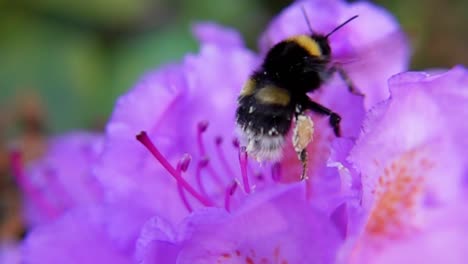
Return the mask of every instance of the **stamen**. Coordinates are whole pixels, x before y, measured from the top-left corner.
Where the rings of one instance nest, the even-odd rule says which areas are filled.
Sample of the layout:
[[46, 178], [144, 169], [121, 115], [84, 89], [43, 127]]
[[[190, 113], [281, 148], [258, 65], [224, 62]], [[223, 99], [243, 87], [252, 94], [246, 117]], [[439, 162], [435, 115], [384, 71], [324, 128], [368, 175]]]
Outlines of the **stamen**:
[[[197, 142], [199, 150], [199, 152], [202, 158], [204, 158], [208, 159], [204, 142], [203, 137], [204, 132], [206, 132], [209, 123], [206, 121], [202, 121], [198, 123], [197, 130]], [[225, 184], [220, 176], [213, 168], [208, 162], [207, 166], [206, 166], [209, 173], [212, 177], [215, 182], [220, 188], [224, 189]]]
[[[239, 150], [240, 148], [240, 140], [239, 142], [238, 138], [233, 138], [232, 143], [235, 148]], [[256, 174], [254, 170], [251, 165], [252, 164], [248, 164], [247, 168], [249, 173], [253, 175], [255, 175]]]
[[180, 161], [179, 162], [178, 166], [182, 172], [186, 172], [190, 164], [191, 160], [191, 156], [188, 154], [184, 154], [184, 155]]
[[238, 139], [239, 138], [234, 138], [232, 141], [233, 146], [237, 149], [239, 149], [240, 145], [240, 143]]
[[150, 152], [160, 163], [166, 170], [169, 174], [175, 178], [177, 182], [181, 184], [187, 191], [204, 205], [207, 206], [213, 206], [213, 204], [205, 197], [199, 193], [187, 182], [182, 178], [180, 173], [175, 169], [172, 166], [167, 160], [159, 151], [150, 139], [145, 131], [143, 131], [136, 136], [137, 140], [145, 146]]
[[238, 185], [236, 181], [234, 181], [231, 186], [226, 189], [225, 196], [225, 207], [226, 211], [230, 212], [230, 199], [234, 194], [236, 190]]
[[41, 194], [38, 190], [34, 188], [28, 178], [24, 173], [24, 167], [22, 161], [22, 156], [20, 152], [16, 150], [12, 150], [10, 154], [10, 163], [13, 175], [16, 179], [17, 183], [21, 189], [25, 194], [31, 198], [32, 202], [36, 203], [38, 207], [42, 209], [49, 218], [55, 218], [59, 213], [56, 208], [53, 207]]
[[241, 170], [242, 178], [245, 192], [248, 194], [250, 193], [250, 187], [248, 179], [247, 170], [247, 165], [248, 161], [246, 149], [245, 147], [241, 147], [239, 151], [239, 159]]
[[278, 162], [277, 162], [273, 164], [271, 168], [271, 173], [273, 181], [278, 182], [280, 182], [282, 178], [282, 171], [281, 164]]
[[219, 158], [224, 168], [227, 172], [231, 179], [233, 179], [235, 178], [235, 174], [232, 169], [229, 165], [222, 149], [222, 145], [223, 141], [222, 137], [218, 136], [215, 140], [217, 152]]
[[206, 154], [206, 150], [204, 145], [202, 136], [205, 131], [207, 130], [208, 126], [209, 123], [206, 121], [202, 121], [198, 123], [197, 128], [197, 142], [199, 150], [201, 156], [205, 156]]
[[196, 172], [196, 179], [198, 187], [200, 191], [205, 197], [209, 197], [203, 184], [201, 171], [208, 165], [208, 161], [207, 159], [203, 159], [198, 162]]
[[[181, 172], [186, 172], [190, 164], [191, 158], [191, 156], [187, 154], [184, 154], [184, 155], [177, 165], [177, 172], [181, 174], [183, 173]], [[190, 213], [194, 210], [188, 201], [182, 186], [179, 181], [177, 185], [177, 186], [179, 194], [183, 203], [187, 209]]]

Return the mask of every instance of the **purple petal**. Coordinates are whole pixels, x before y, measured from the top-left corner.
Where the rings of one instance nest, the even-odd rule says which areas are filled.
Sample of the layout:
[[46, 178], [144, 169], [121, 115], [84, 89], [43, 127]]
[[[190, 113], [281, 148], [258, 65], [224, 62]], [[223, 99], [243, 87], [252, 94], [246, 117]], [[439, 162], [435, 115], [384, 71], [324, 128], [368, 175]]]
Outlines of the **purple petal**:
[[198, 40], [202, 45], [209, 44], [213, 44], [217, 46], [222, 46], [226, 48], [230, 47], [239, 48], [245, 47], [244, 46], [243, 40], [240, 34], [236, 31], [232, 29], [223, 27], [215, 23], [208, 22], [198, 23], [194, 25], [192, 30], [194, 34]]
[[[468, 132], [468, 127], [459, 114], [468, 106], [468, 72], [460, 66], [444, 73], [427, 74], [423, 73], [403, 73], [394, 77], [389, 81], [392, 98], [370, 111], [364, 131], [351, 153], [350, 160], [362, 174], [363, 197], [362, 208], [356, 207], [355, 218], [350, 220], [354, 234], [360, 238], [356, 247], [361, 248], [362, 254], [376, 254], [387, 249], [392, 250], [393, 245], [398, 248], [398, 243], [407, 244], [399, 255], [406, 256], [405, 251], [412, 247], [417, 248], [430, 247], [432, 236], [438, 237], [440, 235], [431, 233], [443, 224], [430, 224], [435, 221], [434, 212], [465, 203], [466, 191], [462, 184], [466, 173], [467, 161], [465, 136]], [[447, 214], [440, 219], [451, 220]], [[454, 237], [447, 237], [451, 242]], [[423, 237], [429, 239], [425, 243]]]
[[22, 259], [21, 255], [20, 248], [16, 243], [12, 242], [1, 241], [0, 244], [0, 263], [11, 264], [17, 264], [21, 263]]
[[57, 221], [50, 224], [41, 226], [33, 230], [26, 239], [23, 245], [23, 253], [24, 263], [109, 263], [131, 263], [131, 257], [118, 250], [118, 248], [108, 236], [105, 229], [107, 215], [98, 208], [94, 208], [84, 209], [80, 208], [72, 211]]
[[98, 182], [92, 173], [91, 168], [92, 164], [97, 158], [101, 152], [102, 148], [102, 136], [83, 132], [76, 132], [59, 137], [53, 138], [47, 145], [47, 150], [43, 158], [35, 161], [29, 165], [26, 174], [26, 180], [29, 181], [32, 187], [38, 194], [34, 197], [30, 196], [28, 191], [24, 190], [26, 205], [26, 216], [28, 224], [32, 226], [51, 220], [47, 213], [43, 208], [37, 206], [34, 199], [41, 199], [56, 211], [55, 217], [59, 216], [68, 209], [83, 205], [90, 204], [100, 200], [102, 191]]
[[177, 256], [179, 252], [180, 248], [175, 242], [175, 232], [172, 228], [171, 224], [166, 222], [162, 219], [153, 216], [144, 226], [141, 231], [141, 233], [137, 243], [137, 248], [136, 255], [139, 263], [176, 263]]
[[216, 261], [224, 261], [228, 263], [260, 263], [264, 262], [269, 263], [279, 262], [292, 263], [309, 263], [313, 260], [319, 263], [332, 263], [335, 258], [336, 250], [342, 240], [334, 226], [328, 219], [327, 215], [322, 212], [312, 208], [306, 201], [302, 185], [296, 184], [291, 186], [263, 192], [250, 196], [242, 206], [231, 215], [220, 209], [210, 209], [198, 211], [187, 219], [178, 237], [180, 252], [177, 258], [177, 263], [216, 263]]

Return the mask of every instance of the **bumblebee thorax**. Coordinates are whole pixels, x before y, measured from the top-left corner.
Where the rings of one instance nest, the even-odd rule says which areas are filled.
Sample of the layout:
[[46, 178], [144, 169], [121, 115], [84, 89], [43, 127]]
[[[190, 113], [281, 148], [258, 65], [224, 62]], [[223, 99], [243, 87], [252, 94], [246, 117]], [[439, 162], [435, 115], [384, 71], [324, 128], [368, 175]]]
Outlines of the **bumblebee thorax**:
[[326, 59], [330, 57], [331, 50], [328, 39], [322, 35], [310, 35], [303, 34], [297, 35], [291, 37], [286, 40], [292, 42], [298, 45], [308, 52], [309, 55], [312, 56], [321, 58]]

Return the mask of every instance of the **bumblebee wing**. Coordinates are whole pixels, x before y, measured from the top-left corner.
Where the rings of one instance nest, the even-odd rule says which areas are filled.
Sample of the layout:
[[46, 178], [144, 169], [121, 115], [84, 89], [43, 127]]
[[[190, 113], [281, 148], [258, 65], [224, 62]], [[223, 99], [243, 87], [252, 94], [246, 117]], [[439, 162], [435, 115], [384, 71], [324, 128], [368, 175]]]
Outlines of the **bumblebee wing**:
[[[332, 64], [339, 66], [345, 70], [350, 75], [356, 74], [359, 72], [371, 70], [379, 70], [386, 69], [393, 64], [396, 64], [402, 68], [406, 67], [409, 59], [408, 39], [404, 33], [400, 31], [395, 31], [367, 45], [363, 46], [350, 47], [343, 51], [335, 54], [332, 59]], [[393, 72], [397, 73], [401, 71]]]
[[397, 31], [389, 34], [385, 37], [378, 40], [366, 46], [350, 47], [346, 52], [336, 53], [332, 60], [331, 64], [344, 70], [348, 78], [352, 83], [355, 88], [366, 96], [365, 103], [369, 107], [380, 101], [388, 98], [389, 94], [387, 84], [388, 78], [407, 69], [409, 58], [408, 40], [404, 33]]

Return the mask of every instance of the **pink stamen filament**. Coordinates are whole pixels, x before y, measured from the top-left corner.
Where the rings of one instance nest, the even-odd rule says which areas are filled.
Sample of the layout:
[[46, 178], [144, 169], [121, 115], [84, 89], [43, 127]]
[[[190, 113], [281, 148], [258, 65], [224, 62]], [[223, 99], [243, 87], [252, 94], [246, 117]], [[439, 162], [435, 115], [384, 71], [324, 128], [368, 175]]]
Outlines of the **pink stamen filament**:
[[208, 126], [208, 122], [206, 121], [201, 121], [203, 122], [199, 122], [197, 128], [197, 143], [200, 153], [200, 154], [202, 157], [206, 155], [206, 151], [203, 140], [203, 134], [206, 130]]
[[273, 164], [271, 168], [271, 173], [273, 181], [277, 182], [281, 181], [282, 176], [281, 169], [281, 164], [278, 162], [277, 162]]
[[[207, 121], [203, 121], [198, 123], [197, 130], [197, 143], [199, 151], [201, 157], [204, 158], [208, 159], [204, 142], [203, 137], [204, 131], [205, 133], [208, 127], [208, 123]], [[225, 184], [220, 176], [214, 169], [208, 161], [206, 168], [214, 181], [221, 189], [224, 189]]]
[[145, 131], [143, 131], [136, 136], [137, 140], [142, 143], [169, 173], [169, 174], [175, 178], [178, 183], [194, 197], [201, 202], [204, 206], [213, 206], [213, 203], [205, 197], [199, 193], [187, 182], [182, 178], [180, 173], [173, 167], [159, 151], [153, 143], [149, 138]]
[[216, 147], [217, 153], [222, 165], [227, 172], [231, 179], [235, 178], [235, 174], [232, 169], [229, 165], [222, 149], [222, 142], [223, 142], [221, 137], [217, 137], [215, 141], [216, 141]]
[[[182, 201], [184, 205], [187, 209], [190, 212], [194, 211], [188, 200], [183, 189], [183, 188], [179, 181], [177, 184], [178, 191]], [[180, 175], [187, 170], [190, 162], [190, 156], [186, 155], [184, 155], [184, 156], [177, 166], [177, 171]]]
[[13, 175], [16, 179], [18, 184], [21, 189], [26, 195], [30, 197], [32, 202], [37, 204], [38, 208], [41, 208], [50, 219], [55, 218], [59, 214], [58, 210], [51, 205], [31, 183], [24, 173], [22, 159], [20, 151], [12, 151], [10, 154], [10, 161]]
[[237, 182], [234, 181], [232, 185], [226, 189], [225, 194], [225, 207], [226, 211], [230, 212], [230, 199], [234, 194], [236, 190], [238, 185]]
[[[238, 138], [233, 138], [232, 143], [235, 149], [236, 148], [238, 151], [240, 148], [240, 142]], [[254, 170], [251, 165], [252, 164], [248, 164], [247, 167], [249, 173], [253, 175], [255, 174]]]
[[250, 193], [250, 187], [248, 179], [247, 170], [247, 164], [248, 162], [246, 149], [245, 147], [241, 147], [239, 151], [239, 159], [241, 170], [242, 178], [245, 192], [248, 194]]
[[209, 197], [203, 184], [201, 171], [202, 173], [203, 168], [207, 166], [207, 160], [202, 160], [197, 164], [196, 173], [196, 179], [198, 187], [200, 191], [205, 197]]

